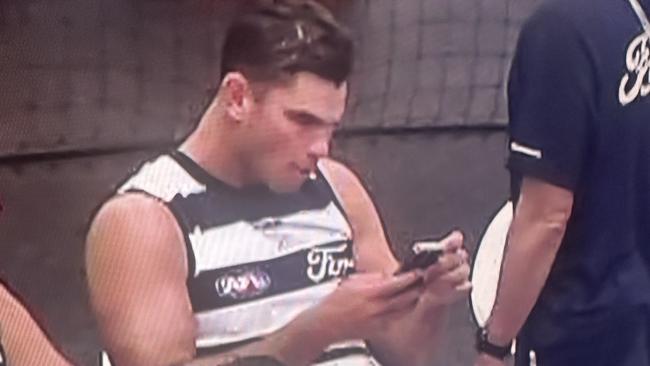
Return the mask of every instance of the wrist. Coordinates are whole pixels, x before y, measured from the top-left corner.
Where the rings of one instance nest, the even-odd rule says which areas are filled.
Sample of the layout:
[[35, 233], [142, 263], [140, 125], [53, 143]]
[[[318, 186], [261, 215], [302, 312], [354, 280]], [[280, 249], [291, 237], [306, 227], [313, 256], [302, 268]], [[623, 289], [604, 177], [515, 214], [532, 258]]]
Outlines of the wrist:
[[510, 360], [496, 358], [488, 354], [483, 353], [479, 353], [477, 356], [477, 365], [485, 366], [489, 365], [490, 366], [504, 366], [507, 364], [511, 364], [511, 362], [507, 362]]
[[511, 344], [513, 340], [516, 336], [516, 333], [512, 335], [512, 331], [507, 331], [507, 327], [503, 327], [501, 319], [496, 320], [493, 314], [488, 322], [486, 326], [483, 327], [488, 336], [488, 340], [492, 343], [501, 346], [505, 346]]
[[504, 341], [500, 339], [495, 340], [487, 328], [478, 328], [476, 336], [476, 348], [478, 352], [499, 360], [503, 360], [512, 354], [511, 351], [513, 340]]
[[487, 335], [487, 340], [491, 343], [501, 347], [511, 346], [513, 342], [513, 337], [509, 337], [499, 332], [497, 332], [491, 329], [486, 329]]
[[422, 307], [430, 310], [434, 312], [438, 312], [443, 310], [449, 307], [450, 301], [439, 293], [440, 292], [428, 286], [424, 286], [420, 295], [418, 302], [418, 307]]
[[420, 318], [424, 321], [437, 320], [446, 316], [450, 308], [448, 304], [439, 301], [433, 296], [422, 295], [419, 300], [416, 307], [417, 313]]
[[330, 314], [316, 307], [307, 310], [298, 316], [294, 329], [297, 336], [305, 337], [311, 344], [318, 345], [320, 350], [322, 350], [331, 344], [335, 343], [344, 338], [342, 334], [342, 328], [338, 323], [336, 314]]
[[325, 321], [320, 314], [312, 309], [309, 309], [300, 314], [284, 328], [277, 332], [274, 337], [269, 337], [267, 341], [264, 345], [265, 349], [255, 350], [258, 354], [262, 354], [269, 355], [274, 357], [283, 364], [290, 365], [307, 365], [317, 358], [329, 344], [333, 343], [333, 333], [323, 326]]

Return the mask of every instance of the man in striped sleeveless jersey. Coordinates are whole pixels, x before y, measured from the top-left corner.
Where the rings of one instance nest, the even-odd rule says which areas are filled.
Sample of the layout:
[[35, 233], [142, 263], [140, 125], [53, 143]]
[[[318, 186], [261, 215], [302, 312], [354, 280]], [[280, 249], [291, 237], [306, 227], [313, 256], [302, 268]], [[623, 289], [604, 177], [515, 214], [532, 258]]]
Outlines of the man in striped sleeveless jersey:
[[212, 365], [221, 358], [266, 355], [288, 365], [428, 365], [434, 356], [447, 305], [469, 291], [467, 257], [460, 232], [445, 238], [446, 248], [438, 263], [424, 270], [392, 275], [400, 265], [392, 254], [377, 213], [361, 182], [345, 165], [328, 158], [331, 139], [344, 114], [348, 90], [347, 82], [353, 62], [353, 43], [347, 30], [323, 7], [312, 1], [274, 1], [236, 19], [229, 29], [223, 46], [221, 86], [193, 132], [180, 146], [143, 164], [98, 211], [88, 235], [87, 262], [91, 298], [107, 352], [116, 365]]

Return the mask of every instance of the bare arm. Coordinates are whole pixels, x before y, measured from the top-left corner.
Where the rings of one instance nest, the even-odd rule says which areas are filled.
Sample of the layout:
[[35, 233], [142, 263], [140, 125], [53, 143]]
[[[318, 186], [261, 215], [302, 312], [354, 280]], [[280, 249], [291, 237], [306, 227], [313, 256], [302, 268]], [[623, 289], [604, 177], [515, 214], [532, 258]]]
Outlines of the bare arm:
[[192, 366], [206, 365], [214, 365], [214, 361], [237, 357], [264, 355], [270, 356], [287, 365], [296, 366], [309, 364], [320, 355], [326, 346], [339, 341], [363, 338], [366, 334], [377, 333], [383, 329], [386, 316], [413, 306], [420, 292], [406, 289], [412, 286], [419, 277], [413, 272], [397, 276], [386, 277], [379, 273], [354, 274], [342, 282], [336, 290], [317, 305], [305, 311], [281, 330], [268, 336], [263, 340], [235, 350], [227, 354], [194, 361], [188, 364]]
[[317, 306], [304, 312], [282, 329], [266, 337], [262, 340], [221, 355], [193, 360], [195, 349], [195, 326], [185, 283], [187, 268], [182, 236], [171, 214], [163, 205], [152, 199], [138, 195], [129, 195], [110, 201], [98, 214], [88, 237], [87, 260], [91, 297], [105, 345], [118, 365], [212, 365], [237, 357], [264, 355], [270, 356], [288, 365], [307, 365], [319, 355], [328, 344], [355, 337], [355, 333], [367, 329], [375, 318], [415, 300], [415, 294], [401, 291], [417, 278], [411, 275], [387, 279], [368, 276], [348, 280]]
[[[120, 365], [211, 365], [228, 359], [230, 355], [226, 355], [193, 360], [195, 351], [195, 324], [185, 282], [187, 274], [186, 256], [182, 235], [171, 213], [160, 203], [150, 198], [138, 195], [130, 195], [115, 199], [106, 204], [98, 214], [89, 233], [86, 257], [92, 303], [97, 316], [104, 342], [112, 358]], [[307, 342], [315, 347], [297, 347], [296, 338], [305, 338], [307, 325], [297, 321], [273, 337], [239, 349], [233, 353], [239, 356], [252, 355], [274, 355], [295, 364], [302, 364], [318, 355], [326, 344], [317, 339]]]
[[285, 365], [295, 366], [307, 365], [321, 354], [323, 350], [332, 340], [329, 333], [324, 331], [325, 322], [306, 314], [303, 314], [282, 329], [266, 337], [262, 340], [219, 355], [203, 357], [184, 364], [184, 366], [214, 366], [223, 363], [233, 362], [238, 359], [255, 356], [267, 356]]
[[28, 311], [5, 287], [0, 284], [0, 339], [5, 349], [8, 365], [38, 365], [69, 366], [72, 364], [62, 356], [51, 343], [46, 335], [36, 322]]
[[104, 205], [94, 219], [87, 239], [86, 262], [91, 300], [106, 349], [118, 365], [169, 365], [193, 359], [194, 352], [195, 326], [185, 283], [187, 267], [182, 235], [171, 213], [162, 203], [140, 194], [131, 194], [115, 198]]
[[[573, 193], [567, 190], [532, 178], [524, 178], [520, 196], [509, 232], [508, 241], [504, 258], [503, 269], [494, 309], [488, 323], [489, 340], [493, 343], [505, 345], [515, 338], [533, 307], [545, 283], [565, 232], [567, 222], [571, 214], [573, 202]], [[522, 282], [520, 278], [527, 278]]]
[[[345, 210], [349, 217], [353, 232], [358, 266], [361, 271], [378, 271], [392, 275], [399, 266], [390, 249], [381, 221], [372, 201], [359, 179], [347, 168], [341, 164], [328, 159], [323, 165], [331, 175], [334, 187], [340, 196]], [[376, 357], [385, 365], [430, 365], [437, 351], [437, 345], [443, 331], [447, 312], [447, 306], [434, 304], [427, 301], [419, 301], [413, 310], [396, 316], [388, 323], [386, 332], [378, 333], [368, 339]]]

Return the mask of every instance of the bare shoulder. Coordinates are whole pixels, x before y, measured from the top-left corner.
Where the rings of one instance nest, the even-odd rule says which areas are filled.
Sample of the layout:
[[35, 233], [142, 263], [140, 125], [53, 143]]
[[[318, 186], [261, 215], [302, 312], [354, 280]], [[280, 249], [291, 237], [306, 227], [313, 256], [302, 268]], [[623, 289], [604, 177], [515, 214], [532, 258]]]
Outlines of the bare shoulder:
[[325, 158], [320, 161], [321, 167], [338, 194], [341, 195], [344, 200], [352, 199], [360, 194], [367, 196], [366, 191], [362, 182], [358, 175], [350, 168], [346, 165], [338, 161], [331, 158]]
[[144, 194], [130, 193], [113, 197], [103, 204], [94, 217], [88, 235], [88, 240], [92, 241], [96, 239], [104, 239], [104, 236], [113, 237], [118, 234], [129, 232], [136, 228], [141, 235], [145, 236], [149, 233], [168, 234], [172, 234], [178, 230], [177, 224], [173, 215], [167, 207], [161, 202]]
[[117, 363], [134, 365], [175, 364], [177, 360], [189, 359], [193, 353], [194, 325], [185, 281], [187, 277], [188, 270], [184, 238], [173, 214], [163, 202], [141, 193], [129, 193], [112, 198], [101, 207], [94, 219], [87, 237], [86, 252], [87, 279], [91, 303], [105, 347]]
[[358, 268], [362, 270], [392, 272], [398, 266], [390, 248], [381, 219], [373, 201], [359, 177], [348, 167], [342, 163], [332, 159], [322, 159], [320, 163], [324, 173], [335, 191], [349, 219], [354, 238], [354, 245], [358, 260]]
[[163, 203], [151, 197], [137, 193], [131, 193], [113, 197], [103, 204], [93, 219], [86, 240], [86, 263], [91, 271], [99, 262], [108, 263], [140, 261], [132, 264], [141, 266], [148, 262], [164, 263], [168, 261], [180, 261], [186, 269], [183, 239], [183, 235], [173, 214]]

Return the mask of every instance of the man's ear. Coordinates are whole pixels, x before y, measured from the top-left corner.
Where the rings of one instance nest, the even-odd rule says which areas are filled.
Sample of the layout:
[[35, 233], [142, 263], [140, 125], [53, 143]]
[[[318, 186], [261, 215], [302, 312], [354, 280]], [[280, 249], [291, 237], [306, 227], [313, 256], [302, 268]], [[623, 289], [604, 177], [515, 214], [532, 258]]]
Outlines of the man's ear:
[[254, 101], [251, 86], [249, 81], [243, 74], [235, 72], [227, 74], [222, 82], [221, 88], [225, 91], [224, 95], [226, 96], [226, 112], [234, 121], [245, 121], [250, 112], [251, 107]]

